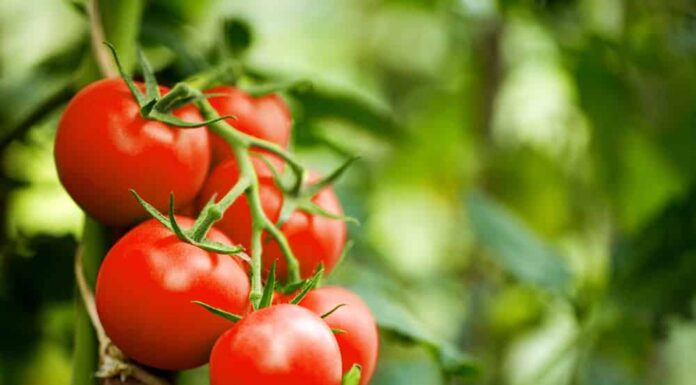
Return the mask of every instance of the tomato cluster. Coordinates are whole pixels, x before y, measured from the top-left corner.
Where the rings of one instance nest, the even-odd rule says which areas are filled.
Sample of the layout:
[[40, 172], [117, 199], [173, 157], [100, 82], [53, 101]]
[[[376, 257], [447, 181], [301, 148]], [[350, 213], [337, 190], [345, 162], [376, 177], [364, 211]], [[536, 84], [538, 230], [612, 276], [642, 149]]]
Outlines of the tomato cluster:
[[[100, 268], [96, 284], [95, 299], [99, 318], [110, 340], [131, 359], [148, 366], [168, 370], [181, 370], [209, 363], [212, 385], [239, 384], [340, 384], [342, 375], [356, 364], [362, 368], [361, 384], [368, 384], [374, 370], [378, 351], [378, 336], [375, 321], [363, 300], [344, 288], [328, 286], [312, 289], [295, 305], [291, 295], [277, 293], [271, 305], [255, 310], [250, 301], [249, 267], [243, 258], [205, 249], [187, 241], [156, 219], [146, 220], [147, 213], [128, 192], [134, 190], [157, 210], [168, 211], [170, 191], [176, 198], [176, 210], [175, 223], [186, 229], [196, 225], [193, 217], [213, 196], [222, 197], [240, 178], [240, 168], [228, 142], [204, 128], [183, 129], [159, 120], [142, 117], [140, 104], [121, 78], [97, 81], [80, 91], [69, 103], [59, 123], [54, 150], [59, 177], [69, 194], [87, 214], [104, 224], [128, 231], [110, 248]], [[226, 86], [208, 90], [210, 103], [220, 115], [235, 115], [228, 123], [240, 132], [287, 148], [291, 132], [291, 112], [281, 97], [275, 94], [255, 98], [236, 87]], [[279, 226], [299, 264], [301, 278], [308, 278], [322, 265], [327, 273], [335, 266], [346, 243], [346, 224], [342, 220], [296, 209]], [[205, 234], [205, 241], [251, 248], [252, 216], [247, 197], [242, 195], [226, 210], [223, 217]], [[277, 184], [272, 167], [283, 170], [281, 159], [258, 150], [253, 158], [262, 209], [271, 221], [278, 222], [286, 195]], [[285, 258], [277, 242], [265, 236], [261, 257], [266, 272], [275, 261], [278, 281], [288, 277]], [[341, 204], [331, 187], [325, 187], [309, 198], [317, 207], [336, 215], [342, 215]], [[203, 122], [199, 112], [192, 104], [174, 109], [173, 115], [185, 121]], [[242, 317], [236, 324], [213, 314], [193, 301]], [[259, 152], [272, 160], [264, 163]], [[308, 184], [318, 179], [311, 173]], [[134, 83], [143, 91], [144, 84]], [[169, 90], [160, 86], [161, 94]]]

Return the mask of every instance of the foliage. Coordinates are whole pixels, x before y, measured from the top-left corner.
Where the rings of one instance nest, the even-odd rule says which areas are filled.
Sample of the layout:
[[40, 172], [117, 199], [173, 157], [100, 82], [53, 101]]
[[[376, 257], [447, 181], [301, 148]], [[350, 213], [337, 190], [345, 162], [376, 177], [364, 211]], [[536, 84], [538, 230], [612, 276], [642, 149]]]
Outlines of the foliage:
[[[126, 1], [125, 9], [108, 15], [126, 14], [130, 23], [105, 22], [106, 31], [141, 43], [161, 82], [170, 85], [226, 57], [238, 57], [249, 70], [242, 84], [250, 90], [261, 83], [310, 80], [312, 89], [285, 93], [295, 116], [294, 147], [304, 161], [325, 173], [339, 165], [347, 152], [362, 157], [336, 186], [347, 214], [356, 217], [362, 225], [348, 225], [356, 247], [328, 281], [349, 286], [364, 297], [382, 325], [381, 358], [373, 384], [433, 383], [528, 384], [693, 384], [689, 363], [696, 357], [694, 310], [694, 199], [696, 52], [695, 6], [686, 0], [458, 1], [369, 0], [326, 2], [317, 0], [236, 2]], [[82, 1], [47, 2], [10, 0], [0, 3], [0, 205], [3, 214], [0, 229], [0, 385], [59, 383], [69, 382], [75, 322], [83, 322], [73, 312], [72, 257], [79, 231], [80, 213], [57, 184], [51, 151], [56, 119], [68, 98], [95, 74]], [[205, 368], [181, 374], [182, 385], [206, 384]]]

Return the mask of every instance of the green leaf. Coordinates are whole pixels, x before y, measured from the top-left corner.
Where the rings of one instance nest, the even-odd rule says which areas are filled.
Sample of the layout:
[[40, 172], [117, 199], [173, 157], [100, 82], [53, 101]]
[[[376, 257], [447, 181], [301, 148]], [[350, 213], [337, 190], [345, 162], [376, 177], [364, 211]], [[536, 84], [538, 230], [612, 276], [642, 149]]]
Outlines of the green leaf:
[[247, 86], [243, 87], [246, 92], [254, 97], [261, 97], [265, 95], [281, 92], [301, 93], [306, 92], [312, 89], [313, 85], [311, 81], [304, 79], [297, 80], [293, 80], [275, 83], [270, 83], [252, 86]]
[[306, 296], [308, 292], [315, 288], [318, 284], [322, 276], [323, 276], [324, 268], [323, 264], [320, 264], [315, 273], [312, 277], [306, 280], [302, 286], [299, 293], [291, 300], [290, 304], [297, 304]]
[[243, 318], [240, 316], [212, 306], [200, 301], [192, 301], [193, 304], [196, 304], [201, 306], [210, 312], [214, 314], [222, 317], [233, 322], [237, 322]]
[[570, 287], [572, 277], [566, 262], [515, 217], [492, 200], [481, 193], [472, 193], [467, 202], [471, 222], [475, 232], [482, 244], [490, 250], [492, 255], [503, 267], [520, 280], [562, 294], [567, 294]]
[[341, 385], [359, 385], [361, 377], [361, 368], [359, 364], [354, 364], [348, 372], [343, 376], [342, 380]]
[[365, 300], [374, 315], [380, 330], [397, 337], [405, 343], [421, 345], [429, 351], [437, 361], [445, 374], [459, 378], [466, 379], [474, 378], [480, 374], [479, 363], [471, 356], [461, 351], [455, 346], [450, 343], [430, 334], [427, 327], [408, 310], [376, 288], [364, 289], [366, 288], [354, 287], [355, 291]]
[[665, 326], [662, 321], [676, 314], [681, 314], [686, 317], [692, 317], [694, 294], [696, 290], [696, 282], [693, 278], [696, 274], [696, 215], [696, 184], [688, 192], [670, 202], [666, 207], [639, 230], [619, 244], [613, 257], [613, 283], [612, 292], [624, 305], [628, 305], [642, 315], [649, 314], [659, 328]]

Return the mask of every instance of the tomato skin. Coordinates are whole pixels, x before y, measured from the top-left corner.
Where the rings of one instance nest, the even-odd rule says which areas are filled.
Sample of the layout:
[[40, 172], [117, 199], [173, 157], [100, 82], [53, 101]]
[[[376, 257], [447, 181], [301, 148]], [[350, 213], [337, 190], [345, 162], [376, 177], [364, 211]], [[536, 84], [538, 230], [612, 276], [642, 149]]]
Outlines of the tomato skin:
[[[178, 239], [175, 234], [153, 219], [136, 226], [118, 241], [107, 254], [98, 273], [95, 296], [98, 314], [108, 336], [126, 355], [143, 364], [161, 369], [178, 370], [195, 367], [206, 363], [215, 340], [232, 325], [229, 321], [212, 314], [190, 301], [197, 300], [242, 316], [250, 309], [248, 298], [250, 287], [246, 272], [236, 258], [205, 251]], [[212, 227], [207, 238], [215, 241], [231, 244], [228, 238]], [[194, 223], [193, 218], [177, 217], [181, 227], [188, 228]]]
[[378, 356], [379, 344], [379, 339], [376, 322], [370, 310], [360, 297], [345, 288], [333, 286], [325, 286], [309, 292], [302, 300], [299, 305], [308, 309], [320, 316], [340, 304], [346, 304], [323, 319], [332, 328], [341, 329], [347, 332], [334, 335], [338, 343], [341, 352], [344, 374], [356, 363], [362, 366], [361, 385], [368, 384], [374, 372]]
[[[204, 181], [210, 162], [210, 145], [206, 128], [184, 129], [170, 126], [158, 121], [144, 119], [140, 115], [138, 106], [122, 79], [105, 79], [93, 83], [78, 92], [65, 109], [58, 126], [55, 144], [55, 160], [59, 177], [66, 190], [82, 209], [101, 223], [113, 226], [123, 226], [133, 224], [148, 215], [128, 191], [131, 187], [146, 200], [161, 211], [167, 211], [170, 191], [175, 193], [177, 207], [183, 207], [194, 199]], [[174, 111], [174, 115], [186, 121], [202, 121], [195, 107], [189, 105]], [[161, 92], [165, 93], [167, 89], [161, 86]]]
[[[281, 227], [300, 265], [302, 278], [308, 278], [313, 274], [320, 263], [324, 265], [326, 273], [330, 272], [338, 261], [346, 241], [346, 225], [344, 221], [319, 216], [296, 210]], [[228, 210], [216, 226], [231, 238], [239, 241], [248, 249], [250, 248], [251, 232], [251, 215], [246, 197], [240, 197]], [[239, 178], [239, 172], [234, 159], [224, 162], [215, 168], [207, 180], [199, 197], [198, 204], [199, 209], [216, 193], [219, 201]], [[259, 176], [261, 200], [264, 211], [271, 221], [277, 222], [283, 202], [283, 195], [274, 182], [271, 172], [262, 161], [253, 158], [255, 168]], [[281, 280], [287, 277], [287, 266], [284, 255], [276, 241], [273, 240], [265, 244], [262, 256], [264, 269], [268, 269], [274, 260], [277, 261], [276, 273]], [[331, 188], [327, 187], [313, 197], [312, 201], [330, 212], [341, 216], [343, 212], [339, 200]], [[310, 174], [309, 181], [316, 180], [316, 175]]]
[[[226, 119], [228, 123], [240, 131], [252, 136], [278, 144], [287, 149], [290, 138], [292, 119], [288, 106], [278, 94], [271, 94], [258, 97], [254, 97], [237, 88], [229, 86], [221, 86], [206, 90], [206, 94], [223, 94], [225, 95], [209, 98], [211, 105], [217, 110], [220, 115], [234, 115], [237, 119]], [[233, 156], [230, 146], [221, 137], [211, 133], [212, 166], [214, 166]], [[278, 166], [283, 162], [276, 158], [271, 158]]]
[[210, 356], [210, 375], [211, 385], [257, 385], [261, 384], [306, 385], [339, 385], [341, 381], [341, 358], [339, 349], [330, 329], [317, 315], [297, 305], [281, 304], [262, 309], [251, 313], [238, 322], [217, 341]]

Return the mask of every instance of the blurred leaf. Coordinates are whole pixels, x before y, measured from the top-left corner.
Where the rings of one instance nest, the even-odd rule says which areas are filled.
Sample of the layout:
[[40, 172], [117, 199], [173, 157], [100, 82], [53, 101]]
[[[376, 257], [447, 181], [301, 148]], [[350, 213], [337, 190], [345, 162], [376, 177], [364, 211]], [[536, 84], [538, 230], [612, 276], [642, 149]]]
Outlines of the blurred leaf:
[[614, 257], [614, 293], [627, 303], [633, 305], [641, 314], [649, 314], [652, 319], [660, 323], [666, 315], [674, 313], [689, 314], [692, 300], [696, 294], [696, 220], [696, 186], [692, 186], [688, 193], [674, 200], [640, 230], [620, 244]]
[[567, 294], [570, 287], [572, 277], [566, 262], [516, 218], [495, 202], [481, 193], [475, 192], [470, 195], [467, 202], [470, 217], [473, 228], [483, 245], [492, 251], [491, 255], [506, 269], [520, 280], [545, 288], [560, 294]]
[[475, 359], [448, 342], [443, 341], [427, 332], [428, 328], [410, 313], [406, 308], [372, 289], [369, 293], [361, 291], [361, 295], [373, 312], [380, 329], [390, 333], [405, 342], [417, 344], [424, 346], [432, 353], [439, 363], [444, 373], [451, 376], [462, 378], [473, 378], [480, 374], [479, 364]]
[[237, 57], [245, 52], [252, 44], [254, 37], [252, 28], [246, 21], [236, 18], [232, 18], [224, 21], [223, 27], [224, 31], [224, 38], [225, 44], [230, 52]]
[[[338, 118], [350, 121], [362, 128], [383, 137], [399, 138], [402, 132], [394, 116], [386, 109], [375, 102], [349, 92], [315, 85], [312, 89], [292, 94], [303, 106], [301, 119], [309, 121], [325, 118]], [[297, 134], [302, 134], [301, 129]]]

